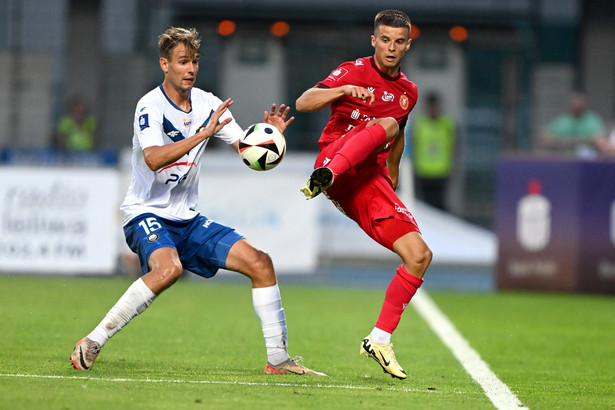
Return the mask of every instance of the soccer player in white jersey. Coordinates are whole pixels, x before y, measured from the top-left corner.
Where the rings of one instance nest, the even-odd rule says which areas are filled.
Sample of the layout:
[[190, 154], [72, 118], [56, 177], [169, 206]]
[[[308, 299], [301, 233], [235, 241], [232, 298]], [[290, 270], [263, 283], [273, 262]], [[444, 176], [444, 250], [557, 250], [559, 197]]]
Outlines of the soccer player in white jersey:
[[[243, 132], [230, 113], [231, 99], [222, 101], [210, 93], [194, 87], [199, 65], [200, 38], [197, 30], [172, 27], [159, 36], [160, 66], [164, 74], [163, 84], [151, 91], [138, 102], [135, 114], [132, 163], [132, 180], [121, 209], [126, 242], [139, 257], [143, 275], [131, 285], [93, 331], [77, 343], [70, 357], [72, 365], [78, 370], [90, 370], [104, 343], [132, 319], [146, 309], [160, 293], [177, 281], [184, 268], [206, 278], [213, 277], [220, 267], [241, 273], [251, 279], [254, 310], [261, 322], [268, 358], [264, 373], [269, 374], [305, 374], [319, 376], [325, 375], [298, 364], [287, 352], [287, 331], [285, 317], [273, 264], [268, 254], [255, 248], [233, 229], [209, 219], [196, 211], [200, 158], [210, 137], [218, 137], [238, 150], [238, 141]], [[263, 119], [283, 132], [294, 118], [287, 118], [290, 108], [273, 104]]]

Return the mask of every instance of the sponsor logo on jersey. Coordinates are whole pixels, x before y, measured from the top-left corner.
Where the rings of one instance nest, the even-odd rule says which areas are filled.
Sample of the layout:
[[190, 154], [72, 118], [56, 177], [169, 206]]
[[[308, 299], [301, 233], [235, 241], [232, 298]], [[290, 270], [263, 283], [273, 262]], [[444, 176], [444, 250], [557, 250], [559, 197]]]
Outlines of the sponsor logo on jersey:
[[180, 134], [180, 132], [176, 130], [168, 132], [167, 131], [167, 135], [172, 139], [174, 139], [176, 136]]
[[150, 233], [147, 238], [148, 242], [152, 243], [157, 241], [159, 239], [159, 235], [156, 233]]
[[337, 81], [345, 76], [348, 72], [345, 68], [339, 68], [335, 70], [327, 77], [330, 79]]
[[372, 93], [376, 92], [375, 91], [375, 88], [373, 87], [368, 87], [367, 90]]
[[400, 97], [399, 101], [401, 108], [405, 110], [408, 109], [409, 105], [409, 99], [406, 94], [404, 94]]
[[183, 119], [183, 123], [185, 127], [189, 127], [190, 126], [192, 121], [188, 119]]
[[139, 126], [141, 131], [145, 130], [144, 129], [149, 127], [149, 125], [148, 114], [142, 114], [139, 118]]
[[359, 109], [356, 109], [352, 111], [351, 116], [352, 119], [356, 120], [360, 117], [360, 113]]
[[394, 94], [390, 93], [389, 93], [386, 91], [385, 90], [382, 96], [382, 100], [386, 102], [390, 102], [394, 100]]
[[356, 61], [355, 59], [354, 65], [357, 66], [363, 66], [364, 64], [362, 59], [357, 59]]

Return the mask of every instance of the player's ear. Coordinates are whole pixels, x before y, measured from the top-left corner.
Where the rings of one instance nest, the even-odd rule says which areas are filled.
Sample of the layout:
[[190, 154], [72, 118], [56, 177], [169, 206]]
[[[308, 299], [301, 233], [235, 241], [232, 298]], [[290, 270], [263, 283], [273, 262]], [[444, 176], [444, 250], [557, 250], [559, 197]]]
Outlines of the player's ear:
[[162, 57], [160, 59], [160, 66], [162, 70], [165, 74], [168, 72], [168, 61], [166, 58]]
[[372, 47], [376, 47], [375, 46], [376, 39], [374, 35], [371, 35], [371, 43]]

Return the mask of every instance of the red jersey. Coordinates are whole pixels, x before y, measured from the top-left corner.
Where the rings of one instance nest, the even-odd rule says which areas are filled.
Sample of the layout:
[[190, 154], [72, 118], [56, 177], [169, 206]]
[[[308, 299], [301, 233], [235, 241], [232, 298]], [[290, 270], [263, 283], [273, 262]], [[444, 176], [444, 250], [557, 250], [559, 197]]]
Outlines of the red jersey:
[[321, 147], [335, 140], [362, 122], [367, 122], [377, 118], [394, 117], [401, 128], [405, 126], [410, 112], [416, 104], [418, 93], [416, 85], [412, 82], [400, 71], [398, 75], [393, 77], [387, 75], [378, 69], [372, 57], [365, 57], [349, 62], [345, 62], [337, 68], [325, 79], [316, 84], [317, 88], [335, 88], [345, 85], [361, 86], [371, 91], [375, 97], [374, 103], [369, 106], [369, 100], [365, 102], [351, 96], [343, 96], [332, 103], [330, 119], [322, 133], [319, 142]]

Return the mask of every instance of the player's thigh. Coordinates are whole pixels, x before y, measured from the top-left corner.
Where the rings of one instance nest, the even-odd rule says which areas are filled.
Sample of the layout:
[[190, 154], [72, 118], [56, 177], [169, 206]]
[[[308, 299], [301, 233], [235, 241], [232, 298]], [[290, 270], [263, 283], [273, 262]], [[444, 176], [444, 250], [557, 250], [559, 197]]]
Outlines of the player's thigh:
[[157, 249], [152, 252], [149, 258], [149, 265], [150, 271], [158, 271], [170, 269], [175, 269], [182, 270], [182, 266], [179, 255], [176, 249], [172, 247], [162, 247]]
[[158, 295], [177, 281], [183, 272], [183, 268], [176, 248], [163, 247], [157, 249], [152, 252], [149, 258], [149, 265], [150, 269], [148, 273], [143, 276], [143, 282], [157, 295]]
[[367, 125], [370, 126], [376, 124], [380, 124], [385, 130], [389, 139], [395, 137], [399, 132], [399, 126], [397, 122], [394, 118], [390, 117], [386, 117], [384, 118], [378, 118], [370, 121]]
[[150, 257], [157, 249], [168, 248], [176, 249], [176, 244], [175, 235], [167, 229], [165, 220], [152, 214], [144, 214], [131, 221], [124, 227], [124, 231], [127, 243], [131, 250], [139, 256], [142, 274], [148, 273], [150, 269]]

